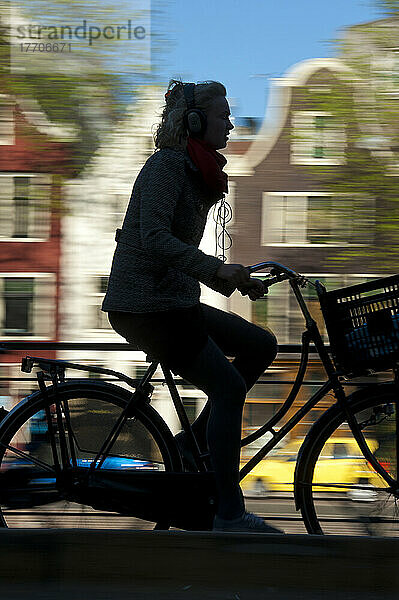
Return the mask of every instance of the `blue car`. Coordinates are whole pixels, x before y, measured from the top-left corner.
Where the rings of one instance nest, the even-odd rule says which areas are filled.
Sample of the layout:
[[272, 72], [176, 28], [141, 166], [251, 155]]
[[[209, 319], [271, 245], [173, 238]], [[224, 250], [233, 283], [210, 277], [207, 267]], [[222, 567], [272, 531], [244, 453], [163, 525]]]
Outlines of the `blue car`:
[[[29, 458], [15, 457], [4, 462], [0, 474], [0, 503], [9, 508], [28, 508], [55, 502], [60, 499], [60, 493], [56, 486], [56, 480], [50, 473], [31, 462]], [[143, 460], [116, 456], [109, 456], [104, 461], [100, 469], [113, 470], [147, 470], [159, 471], [159, 466], [155, 463]], [[92, 465], [94, 458], [82, 458], [76, 460], [78, 468], [88, 468]]]

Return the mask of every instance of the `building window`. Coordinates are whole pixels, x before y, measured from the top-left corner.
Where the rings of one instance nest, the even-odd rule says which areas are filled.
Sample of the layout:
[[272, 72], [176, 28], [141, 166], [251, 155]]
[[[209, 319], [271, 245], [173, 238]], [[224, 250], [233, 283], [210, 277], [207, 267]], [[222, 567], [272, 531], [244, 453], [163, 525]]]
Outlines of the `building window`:
[[112, 329], [107, 317], [107, 314], [100, 309], [108, 286], [108, 276], [96, 275], [92, 278], [93, 290], [90, 296], [90, 302], [89, 300], [90, 310], [88, 328], [90, 330], [110, 330]]
[[15, 228], [13, 237], [28, 237], [29, 225], [29, 177], [18, 177], [14, 179], [14, 197], [15, 219]]
[[399, 48], [394, 47], [392, 48], [386, 48], [382, 51], [374, 52], [371, 58], [370, 68], [372, 79], [370, 83], [373, 85], [380, 94], [393, 98], [399, 98]]
[[[267, 296], [251, 304], [252, 312], [252, 322], [262, 327], [270, 327], [275, 334], [280, 344], [301, 344], [301, 334], [305, 329], [305, 321], [288, 281], [285, 281], [271, 287]], [[352, 275], [348, 274], [336, 275], [322, 275], [312, 274], [308, 277], [313, 280], [317, 279], [329, 290], [337, 289], [377, 279], [379, 275]], [[324, 341], [328, 344], [328, 338], [318, 298], [315, 290], [310, 286], [301, 290], [312, 317], [316, 322]]]
[[122, 224], [126, 208], [126, 198], [125, 194], [113, 193], [110, 198], [110, 209], [109, 213], [110, 219], [110, 228], [112, 231], [122, 226]]
[[340, 128], [335, 125], [331, 116], [324, 112], [308, 111], [295, 111], [292, 116], [292, 134], [293, 138], [291, 146], [291, 164], [327, 164], [336, 165], [343, 164], [344, 160], [345, 140], [344, 128]]
[[0, 239], [7, 240], [28, 238], [39, 239], [47, 239], [50, 231], [50, 202], [51, 176], [43, 174], [33, 175], [2, 174], [0, 176]]
[[34, 278], [9, 278], [4, 280], [3, 300], [4, 302], [4, 314], [3, 331], [4, 335], [15, 335], [15, 336], [32, 334], [33, 326], [33, 316]]
[[315, 142], [313, 148], [313, 158], [328, 158], [330, 149], [328, 141], [329, 137], [330, 130], [329, 123], [329, 118], [325, 115], [317, 115], [314, 117], [315, 137]]
[[15, 145], [14, 130], [14, 105], [7, 96], [0, 94], [0, 145]]
[[45, 274], [38, 276], [34, 276], [22, 274], [0, 274], [0, 336], [8, 338], [29, 337], [38, 337], [46, 339], [53, 336], [54, 310], [54, 297], [55, 299], [53, 276]]
[[265, 192], [263, 196], [262, 209], [261, 245], [285, 245], [290, 246], [323, 245], [331, 245], [340, 246], [352, 244], [371, 244], [374, 221], [375, 203], [373, 199], [367, 199], [335, 198], [326, 193], [320, 192], [303, 193], [299, 192]]

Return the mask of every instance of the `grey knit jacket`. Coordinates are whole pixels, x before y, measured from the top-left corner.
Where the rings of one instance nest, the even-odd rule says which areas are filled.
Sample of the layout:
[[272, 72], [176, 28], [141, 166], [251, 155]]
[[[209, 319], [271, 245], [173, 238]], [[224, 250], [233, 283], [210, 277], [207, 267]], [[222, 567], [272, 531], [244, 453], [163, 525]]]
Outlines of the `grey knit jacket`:
[[139, 313], [165, 310], [182, 307], [189, 307], [198, 303], [200, 296], [200, 282], [228, 297], [236, 288], [215, 275], [222, 263], [220, 259], [203, 253], [198, 247], [203, 235], [209, 210], [221, 197], [210, 194], [203, 184], [201, 174], [185, 150], [174, 148], [163, 148], [150, 156], [136, 178], [113, 259], [107, 291], [102, 304], [102, 311], [118, 311]]

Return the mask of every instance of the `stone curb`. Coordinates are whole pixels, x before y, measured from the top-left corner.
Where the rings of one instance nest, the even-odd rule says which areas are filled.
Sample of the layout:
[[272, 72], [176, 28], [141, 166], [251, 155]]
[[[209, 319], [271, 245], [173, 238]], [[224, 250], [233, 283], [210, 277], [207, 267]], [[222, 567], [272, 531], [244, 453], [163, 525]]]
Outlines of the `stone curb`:
[[53, 582], [68, 585], [74, 584], [147, 589], [186, 589], [188, 599], [190, 589], [236, 590], [237, 598], [245, 590], [254, 592], [258, 589], [264, 599], [269, 592], [301, 590], [305, 595], [320, 591], [335, 591], [339, 598], [352, 592], [366, 598], [372, 589], [375, 596], [399, 597], [399, 538], [346, 537], [342, 536], [278, 535], [169, 531], [85, 530], [74, 529], [64, 530], [6, 530], [0, 530], [0, 581], [4, 586], [15, 582], [35, 585]]

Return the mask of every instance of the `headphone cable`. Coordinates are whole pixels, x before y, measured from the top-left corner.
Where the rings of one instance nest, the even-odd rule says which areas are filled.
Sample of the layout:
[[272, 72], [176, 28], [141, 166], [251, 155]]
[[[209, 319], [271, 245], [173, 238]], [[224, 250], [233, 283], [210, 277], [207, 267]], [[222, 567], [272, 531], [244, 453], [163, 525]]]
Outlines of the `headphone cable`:
[[[226, 228], [226, 224], [232, 220], [232, 208], [223, 195], [222, 200], [214, 206], [213, 213], [213, 219], [215, 223], [215, 256], [225, 262], [227, 259], [225, 252], [231, 248], [232, 244], [232, 239]], [[218, 254], [218, 249], [222, 249], [222, 254]]]

